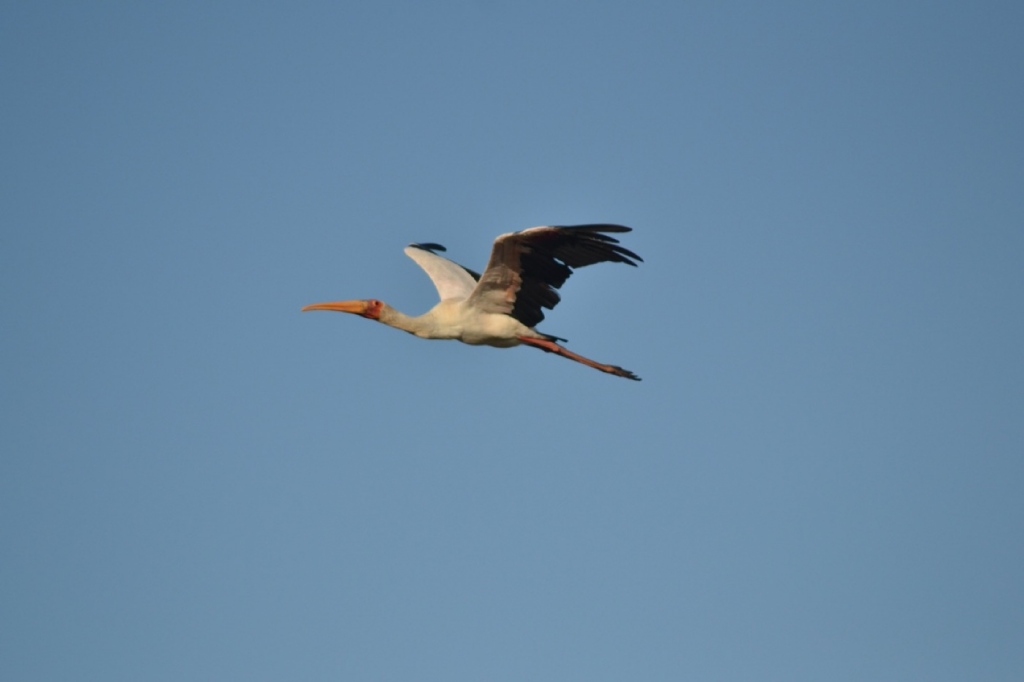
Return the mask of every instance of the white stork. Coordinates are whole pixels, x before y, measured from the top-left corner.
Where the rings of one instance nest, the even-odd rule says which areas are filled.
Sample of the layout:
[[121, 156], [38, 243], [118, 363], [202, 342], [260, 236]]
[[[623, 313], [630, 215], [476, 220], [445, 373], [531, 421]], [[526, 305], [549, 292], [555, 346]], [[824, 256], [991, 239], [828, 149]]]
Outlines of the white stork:
[[604, 233], [628, 233], [632, 228], [611, 224], [590, 224], [574, 226], [543, 226], [501, 235], [494, 242], [487, 267], [481, 275], [437, 254], [445, 248], [435, 243], [412, 244], [403, 251], [427, 272], [442, 300], [425, 314], [415, 317], [409, 316], [376, 299], [319, 303], [303, 306], [302, 311], [327, 310], [358, 314], [426, 339], [455, 339], [471, 345], [487, 345], [504, 348], [523, 344], [560, 355], [604, 372], [639, 381], [635, 374], [618, 366], [600, 363], [572, 352], [557, 343], [565, 339], [537, 331], [534, 327], [544, 319], [543, 308], [552, 309], [561, 300], [557, 289], [565, 283], [573, 269], [601, 262], [619, 262], [634, 266], [642, 258], [618, 244], [617, 240]]

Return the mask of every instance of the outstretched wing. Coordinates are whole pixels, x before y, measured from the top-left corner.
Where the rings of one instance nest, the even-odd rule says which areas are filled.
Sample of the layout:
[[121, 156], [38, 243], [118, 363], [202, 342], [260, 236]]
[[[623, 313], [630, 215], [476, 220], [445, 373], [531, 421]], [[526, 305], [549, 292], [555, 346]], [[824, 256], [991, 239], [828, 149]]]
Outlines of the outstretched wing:
[[442, 256], [437, 255], [436, 251], [446, 251], [445, 247], [434, 243], [410, 244], [403, 252], [414, 260], [429, 276], [438, 292], [440, 299], [444, 300], [453, 298], [462, 299], [467, 299], [476, 286], [480, 275]]
[[471, 295], [469, 301], [487, 312], [503, 312], [532, 328], [544, 319], [543, 308], [552, 309], [561, 301], [557, 289], [563, 285], [574, 269], [601, 262], [618, 262], [636, 266], [641, 257], [618, 244], [618, 240], [605, 234], [630, 232], [632, 228], [611, 224], [590, 224], [575, 226], [544, 226], [501, 235], [495, 240], [488, 265]]

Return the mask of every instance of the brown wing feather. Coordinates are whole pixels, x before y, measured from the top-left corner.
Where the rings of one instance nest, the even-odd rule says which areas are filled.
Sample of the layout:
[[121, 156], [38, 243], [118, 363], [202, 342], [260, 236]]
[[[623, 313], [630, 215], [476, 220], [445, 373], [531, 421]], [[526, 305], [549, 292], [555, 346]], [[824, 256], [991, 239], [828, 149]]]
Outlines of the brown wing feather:
[[543, 309], [553, 309], [561, 299], [557, 289], [563, 285], [574, 269], [601, 262], [619, 262], [634, 266], [643, 258], [618, 244], [618, 240], [603, 233], [620, 233], [632, 231], [629, 227], [607, 224], [538, 227], [502, 235], [495, 240], [487, 267], [471, 297], [482, 308], [508, 314], [532, 328], [544, 319]]

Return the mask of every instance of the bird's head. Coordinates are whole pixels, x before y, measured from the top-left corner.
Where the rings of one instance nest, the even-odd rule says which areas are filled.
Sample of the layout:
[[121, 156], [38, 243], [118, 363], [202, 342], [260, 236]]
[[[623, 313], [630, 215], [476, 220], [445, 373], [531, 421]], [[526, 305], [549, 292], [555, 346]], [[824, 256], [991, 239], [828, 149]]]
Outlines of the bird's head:
[[325, 310], [350, 313], [356, 314], [369, 319], [378, 320], [385, 305], [383, 302], [375, 299], [370, 299], [366, 300], [355, 300], [335, 302], [317, 303], [304, 306], [301, 311]]

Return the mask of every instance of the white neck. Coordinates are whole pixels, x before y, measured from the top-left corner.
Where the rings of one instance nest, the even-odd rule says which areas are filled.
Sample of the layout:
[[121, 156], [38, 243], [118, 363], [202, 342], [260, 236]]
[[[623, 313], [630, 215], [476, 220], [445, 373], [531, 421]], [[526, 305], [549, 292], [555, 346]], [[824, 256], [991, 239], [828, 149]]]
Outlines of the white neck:
[[416, 335], [425, 338], [431, 338], [434, 331], [433, 317], [429, 313], [413, 317], [405, 314], [386, 304], [382, 309], [378, 321], [387, 325]]

